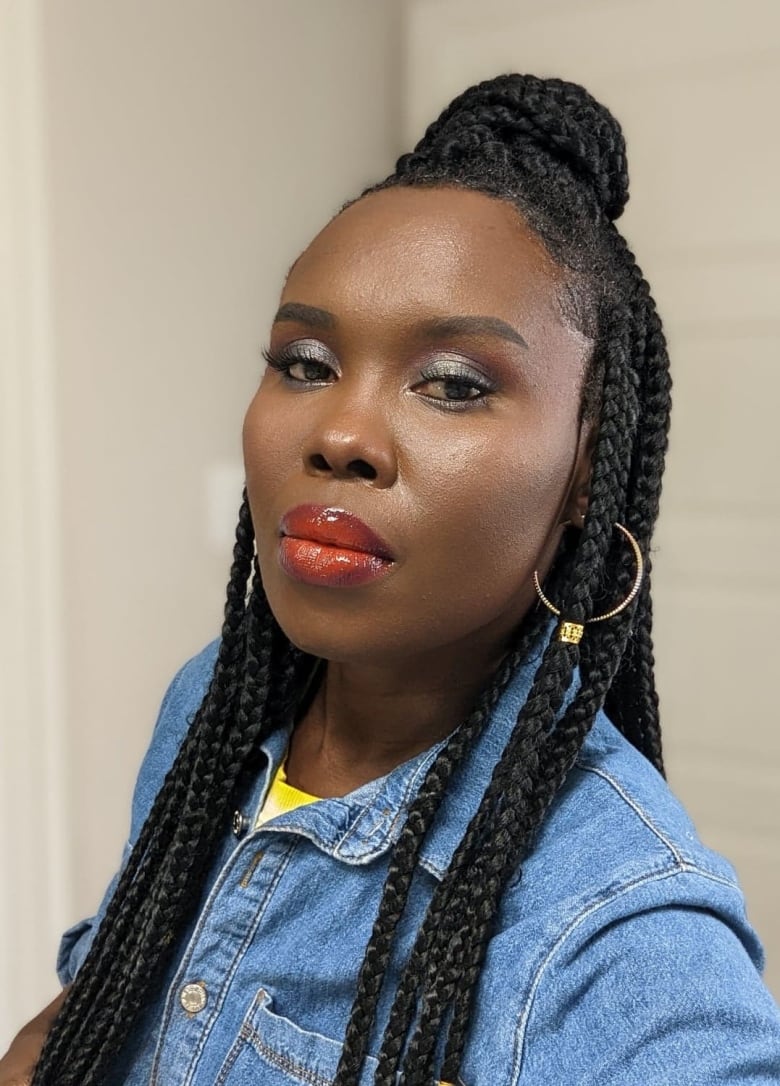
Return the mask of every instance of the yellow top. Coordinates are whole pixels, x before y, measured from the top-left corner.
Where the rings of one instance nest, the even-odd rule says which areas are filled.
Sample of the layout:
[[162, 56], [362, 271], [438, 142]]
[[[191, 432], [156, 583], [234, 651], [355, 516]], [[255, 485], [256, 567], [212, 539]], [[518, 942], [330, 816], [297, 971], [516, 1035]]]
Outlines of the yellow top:
[[264, 803], [257, 817], [255, 824], [256, 829], [278, 815], [291, 811], [301, 806], [315, 802], [320, 798], [308, 794], [288, 784], [285, 771], [286, 761], [286, 756], [278, 769], [272, 782]]

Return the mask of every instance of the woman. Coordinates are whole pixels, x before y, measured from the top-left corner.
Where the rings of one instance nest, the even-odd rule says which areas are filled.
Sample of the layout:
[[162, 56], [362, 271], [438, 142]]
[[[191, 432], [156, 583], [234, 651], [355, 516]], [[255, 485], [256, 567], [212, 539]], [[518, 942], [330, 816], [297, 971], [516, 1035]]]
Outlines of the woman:
[[731, 867], [704, 847], [664, 783], [653, 667], [649, 554], [667, 440], [670, 383], [664, 336], [647, 285], [614, 224], [628, 199], [625, 149], [618, 123], [579, 86], [514, 74], [472, 87], [452, 103], [390, 177], [349, 205], [316, 237], [289, 273], [271, 335], [267, 370], [244, 423], [246, 494], [241, 507], [222, 638], [183, 668], [169, 689], [138, 781], [126, 859], [98, 914], [65, 934], [58, 965], [68, 996], [25, 1035], [28, 1056], [49, 1029], [33, 1083], [351, 1084], [748, 1083], [780, 1082], [780, 1021], [758, 972], [763, 959]]

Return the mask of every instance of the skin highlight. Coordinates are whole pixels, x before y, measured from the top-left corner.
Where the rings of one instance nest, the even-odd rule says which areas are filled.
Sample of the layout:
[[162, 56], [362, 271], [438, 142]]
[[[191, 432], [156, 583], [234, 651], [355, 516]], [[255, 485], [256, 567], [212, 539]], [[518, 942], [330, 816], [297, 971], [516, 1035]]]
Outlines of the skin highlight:
[[[593, 429], [578, 416], [590, 342], [563, 319], [557, 297], [562, 274], [512, 206], [468, 189], [408, 189], [380, 191], [349, 206], [319, 234], [290, 271], [272, 333], [270, 354], [287, 360], [288, 375], [269, 366], [246, 415], [243, 436], [248, 493], [265, 592], [277, 620], [294, 645], [329, 662], [324, 680], [294, 732], [288, 763], [289, 782], [316, 796], [340, 795], [378, 777], [450, 733], [499, 664], [511, 634], [536, 599], [531, 578], [535, 568], [543, 578], [555, 554], [565, 521], [581, 522], [586, 509]], [[353, 512], [390, 544], [395, 560], [392, 570], [374, 583], [344, 589], [300, 584], [284, 573], [278, 562], [279, 522], [289, 508], [308, 501]], [[466, 372], [491, 387], [483, 393], [441, 376]], [[447, 393], [470, 397], [453, 407]]]

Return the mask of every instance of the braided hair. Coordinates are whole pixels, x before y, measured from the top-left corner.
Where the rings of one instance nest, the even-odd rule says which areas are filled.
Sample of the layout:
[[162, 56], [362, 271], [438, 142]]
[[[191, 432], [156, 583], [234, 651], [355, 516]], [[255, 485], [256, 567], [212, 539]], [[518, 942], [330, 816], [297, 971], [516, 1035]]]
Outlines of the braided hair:
[[[566, 530], [547, 582], [566, 619], [583, 625], [605, 604], [626, 594], [633, 580], [632, 555], [616, 540], [615, 521], [627, 526], [639, 543], [647, 572], [635, 602], [610, 621], [589, 625], [580, 645], [549, 639], [549, 616], [538, 607], [524, 618], [502, 665], [431, 764], [393, 850], [381, 901], [359, 973], [334, 1086], [356, 1086], [364, 1063], [390, 956], [423, 841], [455, 771], [482, 732], [513, 674], [540, 639], [547, 638], [531, 689], [482, 799], [432, 899], [400, 977], [379, 1048], [376, 1086], [428, 1086], [439, 1078], [456, 1083], [468, 1035], [472, 1002], [503, 890], [532, 847], [537, 832], [602, 706], [629, 741], [663, 773], [652, 641], [650, 544], [658, 510], [670, 412], [670, 381], [664, 336], [650, 291], [624, 239], [614, 225], [629, 198], [625, 146], [619, 124], [580, 86], [559, 80], [508, 74], [470, 88], [452, 102], [387, 179], [361, 195], [394, 186], [465, 187], [513, 204], [563, 271], [562, 310], [594, 344], [580, 411], [597, 424], [588, 512], [582, 531]], [[285, 638], [269, 609], [253, 550], [253, 528], [245, 491], [240, 511], [221, 640], [213, 678], [127, 862], [97, 934], [43, 1048], [32, 1086], [89, 1086], [104, 1078], [175, 952], [246, 775], [254, 771], [259, 744], [289, 708], [310, 660]], [[564, 709], [577, 668], [580, 682]]]

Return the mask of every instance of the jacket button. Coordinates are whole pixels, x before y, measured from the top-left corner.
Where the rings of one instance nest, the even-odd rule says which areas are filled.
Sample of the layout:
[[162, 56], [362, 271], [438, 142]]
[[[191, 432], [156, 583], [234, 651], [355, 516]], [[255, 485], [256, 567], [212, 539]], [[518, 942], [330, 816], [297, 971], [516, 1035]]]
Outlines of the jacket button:
[[180, 1002], [184, 1010], [192, 1014], [202, 1011], [206, 1005], [207, 1001], [207, 991], [205, 985], [201, 982], [187, 983], [182, 989], [180, 993]]
[[240, 837], [244, 835], [248, 829], [249, 821], [247, 817], [239, 810], [236, 810], [233, 815], [232, 824], [232, 831], [236, 837]]

